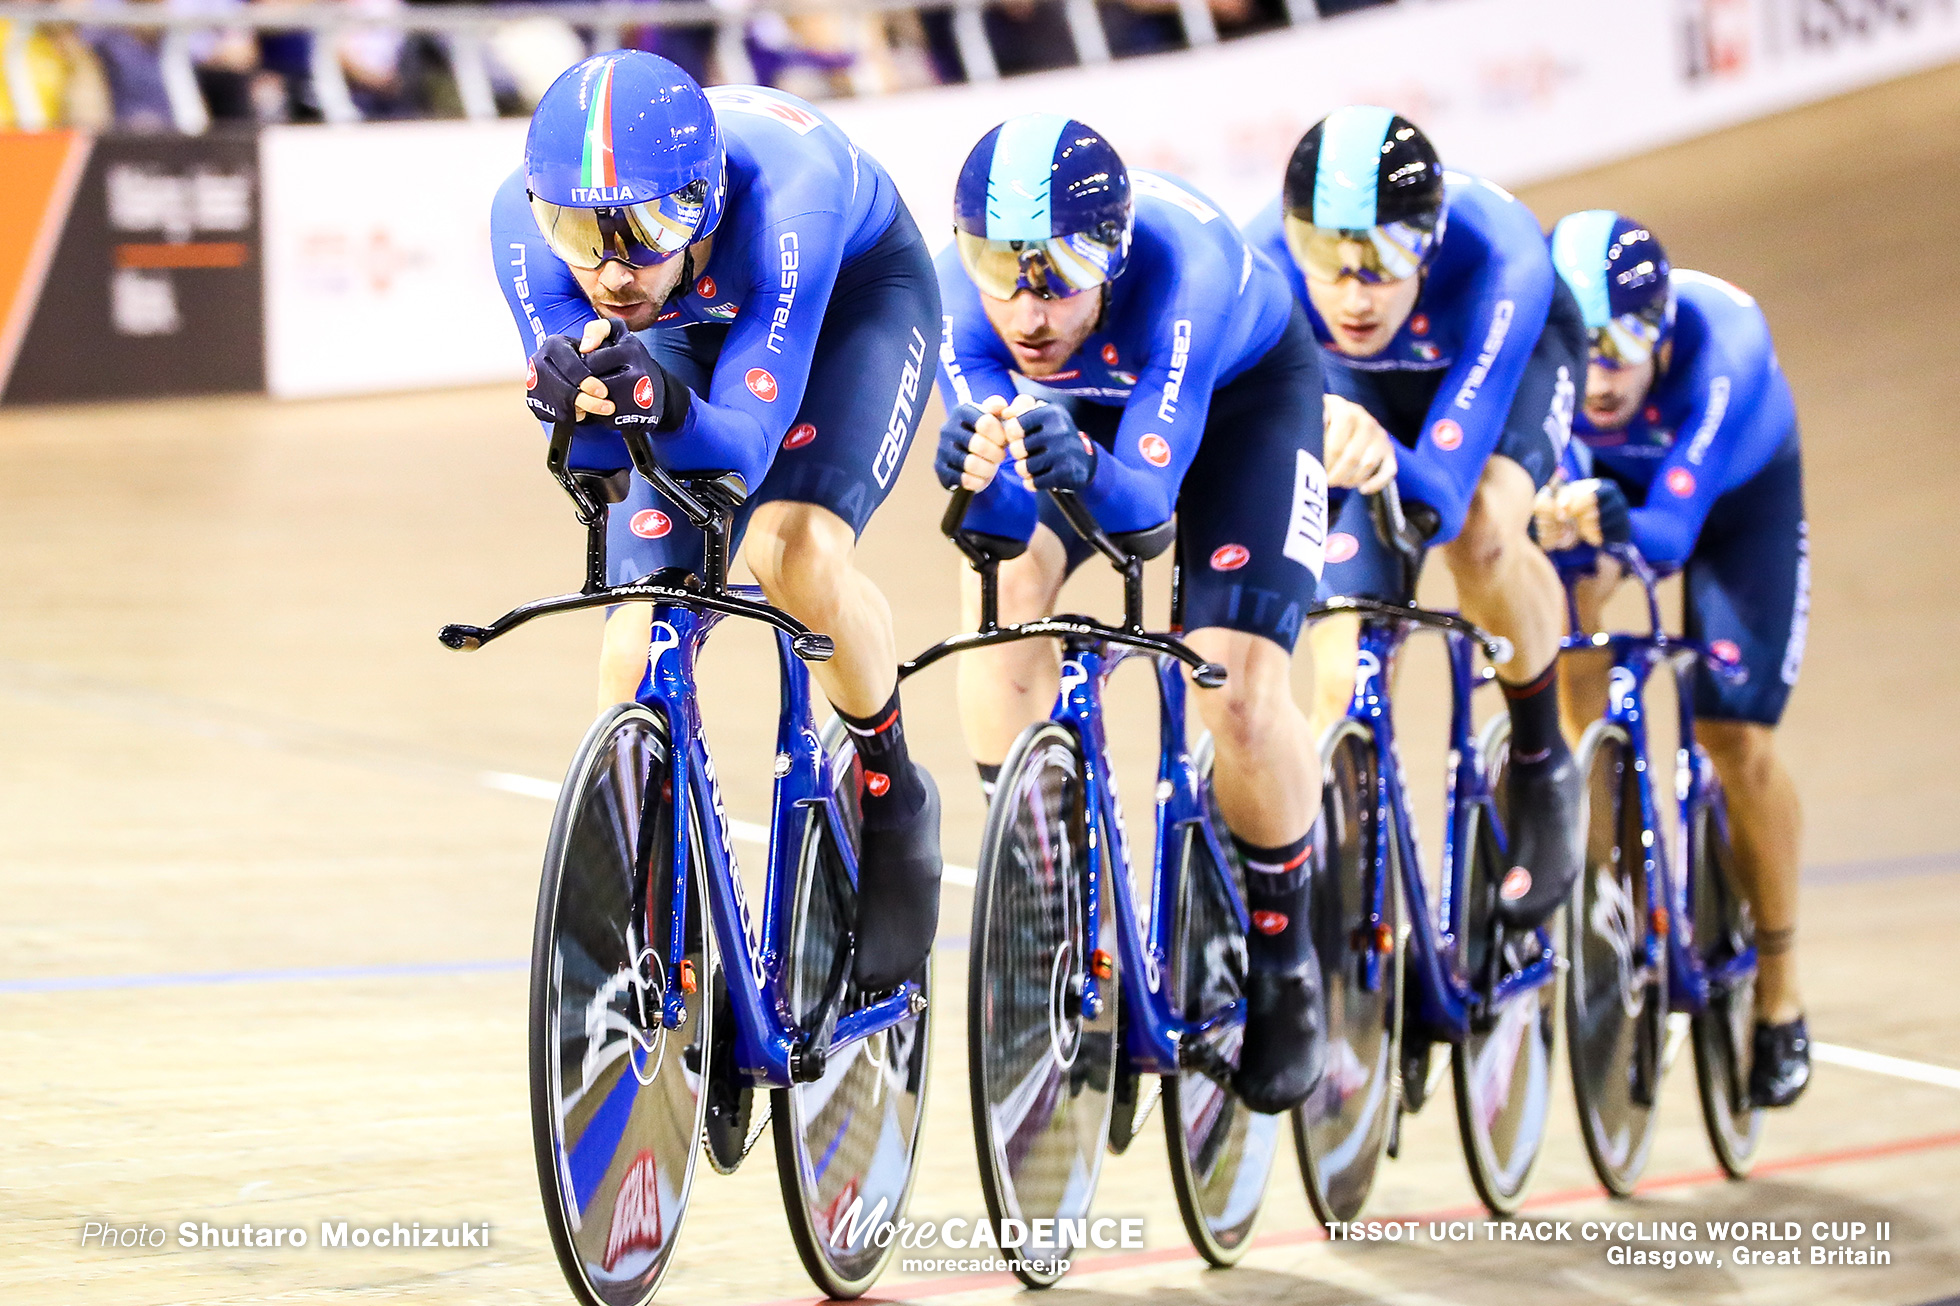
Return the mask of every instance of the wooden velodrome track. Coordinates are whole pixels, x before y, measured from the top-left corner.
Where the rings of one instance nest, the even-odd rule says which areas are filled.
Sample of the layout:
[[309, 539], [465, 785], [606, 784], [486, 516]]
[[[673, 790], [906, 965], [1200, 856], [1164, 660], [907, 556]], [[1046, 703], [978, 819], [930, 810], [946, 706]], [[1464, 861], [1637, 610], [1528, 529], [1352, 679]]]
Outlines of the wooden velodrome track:
[[[507, 389], [324, 403], [230, 400], [8, 413], [0, 423], [0, 1294], [8, 1304], [568, 1301], [539, 1213], [526, 1117], [524, 967], [550, 792], [589, 719], [597, 618], [561, 619], [466, 659], [438, 648], [435, 627], [565, 587], [578, 574], [581, 541], [515, 393]], [[1156, 1128], [1103, 1172], [1101, 1212], [1145, 1217], [1148, 1251], [1083, 1263], [1052, 1300], [1088, 1303], [1925, 1303], [1960, 1293], [1960, 800], [1960, 700], [1953, 690], [1960, 593], [1947, 552], [1960, 475], [1951, 415], [1960, 259], [1960, 67], [1953, 67], [1528, 192], [1543, 219], [1586, 206], [1619, 206], [1653, 222], [1681, 263], [1732, 278], [1764, 301], [1804, 415], [1816, 607], [1805, 674], [1783, 734], [1809, 813], [1802, 945], [1814, 1032], [1826, 1043], [1948, 1069], [1946, 1085], [1826, 1063], [1800, 1108], [1775, 1118], [1757, 1179], [1736, 1185], [1713, 1178], [1685, 1065], [1674, 1069], [1647, 1191], [1629, 1203], [1599, 1198], [1564, 1103], [1535, 1183], [1537, 1218], [1891, 1220], [1889, 1268], [1619, 1269], [1596, 1243], [1333, 1245], [1318, 1239], [1290, 1156], [1275, 1169], [1258, 1246], [1234, 1272], [1203, 1272], [1181, 1234]], [[703, 1173], [665, 1301], [759, 1303], [812, 1295], [792, 1251], [768, 1157], [730, 1179]], [[964, 1085], [965, 889], [948, 888], [932, 1096], [915, 1215], [943, 1218], [980, 1212]], [[489, 1221], [489, 1250], [237, 1250], [81, 1248], [84, 1224], [387, 1222]], [[892, 596], [905, 649], [952, 631], [954, 554], [932, 535], [941, 498], [920, 449], [866, 539], [868, 566]], [[719, 638], [708, 709], [735, 816], [763, 811], [773, 675], [762, 638], [739, 630]], [[1402, 1159], [1385, 1165], [1370, 1214], [1472, 1214], [1449, 1103], [1411, 1121]], [[982, 809], [956, 733], [948, 672], [934, 671], [907, 696], [915, 742], [948, 796], [948, 858], [971, 865]], [[1413, 774], [1436, 772], [1436, 664], [1413, 662], [1402, 709]], [[1015, 1291], [999, 1277], [891, 1273], [874, 1296], [995, 1301]], [[1085, 605], [1113, 596], [1101, 577], [1082, 585]]]

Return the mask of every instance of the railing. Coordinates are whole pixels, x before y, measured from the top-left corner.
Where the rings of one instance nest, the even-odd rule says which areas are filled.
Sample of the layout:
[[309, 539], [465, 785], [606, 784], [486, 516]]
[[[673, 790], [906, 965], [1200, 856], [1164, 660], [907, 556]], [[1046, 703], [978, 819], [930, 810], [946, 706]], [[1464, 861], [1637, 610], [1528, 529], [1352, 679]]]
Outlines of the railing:
[[[118, 5], [0, 3], [0, 19], [10, 23], [0, 63], [19, 126], [30, 131], [47, 128], [30, 72], [26, 46], [37, 25], [118, 26], [163, 32], [159, 57], [174, 127], [185, 134], [201, 134], [211, 125], [189, 50], [192, 33], [215, 30], [306, 31], [331, 37], [351, 29], [382, 28], [441, 37], [466, 118], [498, 117], [485, 40], [499, 25], [542, 16], [590, 31], [593, 51], [618, 48], [626, 28], [654, 26], [714, 27], [716, 57], [725, 78], [738, 83], [756, 80], [742, 36], [755, 13], [774, 12], [786, 17], [950, 10], [957, 50], [968, 81], [994, 81], [1001, 75], [981, 17], [988, 0], [770, 0], [643, 0], [639, 3], [549, 4], [413, 7], [378, 14], [336, 4], [253, 3], [217, 12], [173, 13], [160, 4]], [[361, 121], [332, 40], [313, 41], [309, 69], [322, 116], [331, 124]], [[1064, 15], [1081, 65], [1109, 63], [1111, 50], [1095, 0], [1062, 0]], [[1175, 0], [1189, 46], [1216, 44], [1219, 36], [1206, 0]], [[1289, 23], [1302, 24], [1320, 19], [1314, 0], [1281, 0]]]

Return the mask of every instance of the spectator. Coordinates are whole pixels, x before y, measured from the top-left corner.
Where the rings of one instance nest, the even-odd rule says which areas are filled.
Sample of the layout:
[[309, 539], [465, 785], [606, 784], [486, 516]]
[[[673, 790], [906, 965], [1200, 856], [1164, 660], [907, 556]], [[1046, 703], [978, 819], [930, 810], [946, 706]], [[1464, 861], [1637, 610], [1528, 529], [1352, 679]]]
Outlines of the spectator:
[[488, 51], [491, 74], [501, 96], [508, 94], [517, 108], [527, 115], [552, 82], [565, 70], [586, 57], [585, 42], [571, 26], [560, 19], [539, 15], [500, 24], [491, 34]]
[[717, 28], [711, 24], [667, 25], [648, 24], [628, 30], [624, 35], [624, 46], [658, 54], [677, 64], [703, 85], [718, 81], [711, 66], [716, 50]]
[[1001, 75], [1073, 66], [1079, 60], [1060, 0], [1011, 0], [998, 6], [991, 6], [983, 11], [983, 23]]
[[[336, 53], [352, 99], [363, 118], [405, 118], [417, 116], [420, 106], [405, 74], [406, 34], [396, 25], [346, 28], [338, 37]], [[340, 0], [342, 6], [380, 17], [402, 17], [406, 8], [402, 0]]]
[[847, 71], [854, 60], [854, 53], [841, 47], [836, 23], [825, 16], [800, 17], [793, 22], [772, 9], [757, 12], [747, 25], [745, 44], [756, 82], [776, 87], [809, 100], [818, 100], [849, 92]]
[[[116, 125], [126, 131], [169, 131], [175, 120], [171, 113], [171, 93], [163, 81], [162, 27], [84, 27], [81, 35], [102, 65], [102, 72], [107, 79]], [[148, 5], [156, 0], [138, 0]]]
[[105, 74], [113, 107], [113, 123], [121, 130], [136, 132], [156, 132], [169, 130], [175, 124], [159, 53], [159, 33], [154, 30], [119, 26], [88, 29], [84, 37], [99, 60]]
[[[98, 130], [113, 121], [108, 83], [93, 51], [69, 25], [37, 24], [27, 35], [17, 58], [6, 59], [0, 70], [0, 129], [36, 129], [48, 127], [75, 127]], [[10, 20], [0, 20], [0, 50], [12, 54], [17, 28]]]
[[188, 30], [183, 38], [200, 92], [214, 123], [266, 123], [286, 120], [290, 115], [284, 79], [261, 65], [258, 38], [250, 28], [222, 26], [224, 17], [242, 7], [244, 0], [162, 0], [172, 14], [211, 18], [212, 27]]

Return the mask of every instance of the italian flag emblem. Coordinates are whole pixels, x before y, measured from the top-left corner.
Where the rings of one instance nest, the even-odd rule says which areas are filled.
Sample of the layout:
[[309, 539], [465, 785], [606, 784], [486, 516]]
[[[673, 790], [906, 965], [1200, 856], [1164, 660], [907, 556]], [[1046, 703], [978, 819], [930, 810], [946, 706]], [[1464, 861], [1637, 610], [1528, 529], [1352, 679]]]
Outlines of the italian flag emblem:
[[592, 94], [587, 123], [581, 171], [581, 185], [588, 189], [610, 189], [618, 185], [614, 156], [611, 106], [614, 63], [608, 61]]

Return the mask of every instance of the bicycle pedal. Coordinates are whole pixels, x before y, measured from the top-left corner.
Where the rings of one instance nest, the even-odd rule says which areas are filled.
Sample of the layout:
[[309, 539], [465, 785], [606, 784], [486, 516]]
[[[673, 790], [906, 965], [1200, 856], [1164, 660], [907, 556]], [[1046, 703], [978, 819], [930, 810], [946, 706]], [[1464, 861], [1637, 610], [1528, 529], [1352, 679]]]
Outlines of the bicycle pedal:
[[1189, 1037], [1181, 1042], [1178, 1054], [1180, 1071], [1193, 1071], [1229, 1090], [1235, 1068], [1207, 1041], [1198, 1037]]

